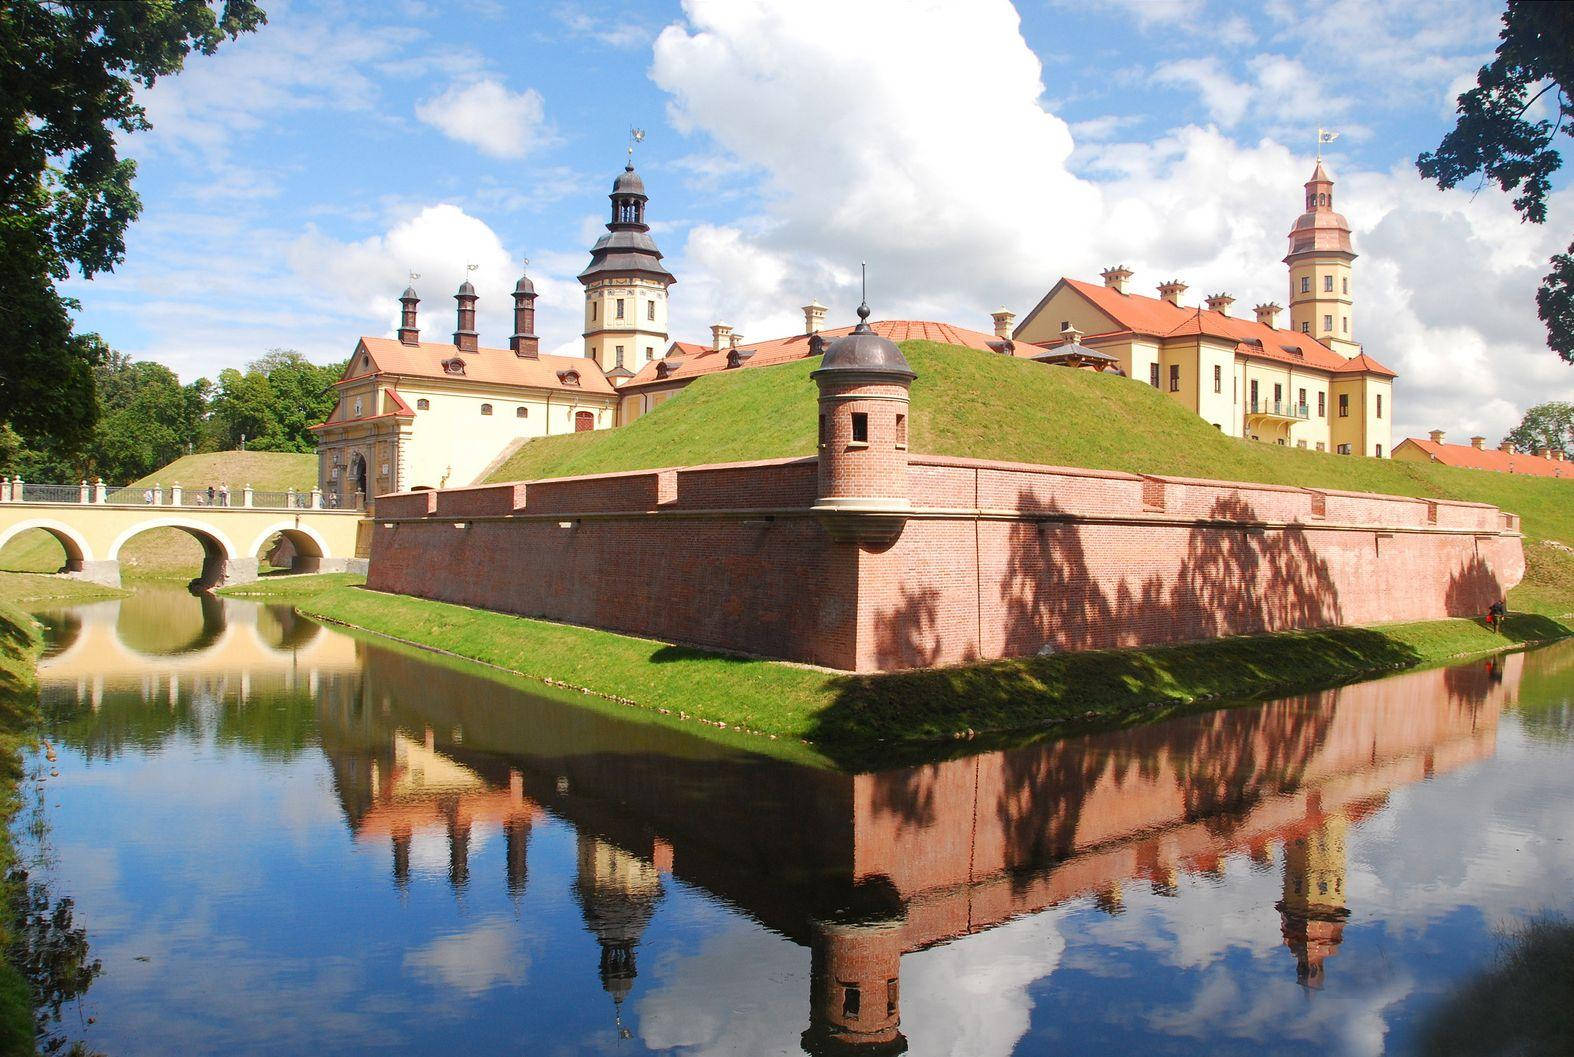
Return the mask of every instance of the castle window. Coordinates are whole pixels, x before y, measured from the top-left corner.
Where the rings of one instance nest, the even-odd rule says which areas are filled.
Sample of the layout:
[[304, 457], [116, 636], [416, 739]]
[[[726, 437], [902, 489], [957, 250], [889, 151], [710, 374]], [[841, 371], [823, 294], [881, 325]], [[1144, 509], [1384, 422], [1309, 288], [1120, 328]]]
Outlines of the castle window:
[[624, 363], [624, 348], [621, 344], [615, 347], [615, 367], [622, 367]]
[[592, 301], [590, 306], [591, 310], [590, 317], [592, 322], [597, 321], [597, 314], [598, 306], [596, 301]]
[[430, 401], [425, 398], [419, 398], [416, 403], [416, 409], [422, 411], [430, 409]]
[[1301, 324], [1301, 329], [1302, 333], [1309, 333], [1309, 322], [1304, 320]]
[[1349, 278], [1345, 276], [1342, 280], [1342, 292], [1345, 294], [1349, 294]]
[[569, 387], [580, 387], [580, 376], [577, 371], [572, 369], [558, 372], [558, 377], [561, 385]]
[[1061, 331], [1063, 332], [1069, 329], [1071, 325], [1069, 320], [1062, 320], [1060, 327]]
[[650, 362], [653, 358], [653, 347], [646, 347], [646, 362]]
[[907, 418], [905, 414], [897, 414], [896, 419], [896, 447], [905, 449], [907, 446]]
[[1254, 411], [1257, 409], [1259, 398], [1259, 383], [1255, 378], [1249, 382], [1249, 393], [1251, 406]]
[[1375, 400], [1375, 417], [1381, 419], [1383, 416], [1383, 398], [1381, 394], [1377, 394]]
[[1177, 364], [1171, 364], [1169, 371], [1169, 390], [1172, 392], [1180, 392], [1180, 366]]
[[1274, 401], [1276, 406], [1282, 403], [1282, 394], [1283, 388], [1281, 383], [1275, 383], [1274, 388]]
[[[1349, 416], [1349, 398], [1348, 394], [1340, 394], [1338, 398], [1338, 416], [1342, 418]], [[1348, 448], [1348, 445], [1343, 446]]]
[[1332, 314], [1325, 314], [1323, 318], [1323, 327], [1326, 333], [1332, 331]]
[[1341, 317], [1342, 325], [1342, 331], [1347, 334], [1349, 330], [1348, 316]]
[[1222, 369], [1220, 365], [1213, 365], [1213, 391], [1217, 394], [1222, 393]]
[[1333, 276], [1329, 274], [1323, 277], [1324, 279], [1323, 288], [1325, 292], [1333, 292]]
[[647, 319], [653, 321], [655, 318], [655, 302], [653, 300], [647, 302]]
[[524, 419], [528, 417], [529, 411], [528, 407], [522, 406], [516, 407], [516, 418]]
[[480, 408], [480, 414], [483, 416], [491, 416], [493, 412], [493, 406], [489, 403], [483, 403]]
[[1307, 442], [1304, 440], [1298, 440], [1297, 443], [1297, 448], [1302, 449], [1307, 449]]
[[852, 412], [851, 417], [851, 439], [853, 443], [868, 443], [868, 414], [863, 412]]
[[820, 414], [818, 420], [818, 443], [820, 447], [824, 447], [827, 442], [827, 418], [825, 414]]
[[1315, 447], [1316, 451], [1325, 453], [1326, 451], [1325, 443], [1320, 441], [1315, 443]]
[[594, 430], [595, 422], [593, 413], [588, 411], [579, 411], [575, 413], [574, 424], [575, 432], [584, 432]]
[[1351, 455], [1351, 445], [1347, 443], [1337, 445], [1336, 454], [1347, 455]]
[[616, 301], [616, 318], [622, 320], [625, 315], [625, 300], [619, 297]]
[[1310, 277], [1304, 275], [1301, 279], [1301, 293], [1307, 293], [1310, 291]]
[[860, 1016], [861, 996], [859, 987], [844, 985], [843, 1003], [842, 1014], [844, 1018], [856, 1020]]
[[353, 413], [354, 417], [359, 417], [362, 415], [363, 407], [363, 403], [361, 398], [357, 397], [354, 401], [353, 408]]
[[1156, 362], [1150, 364], [1150, 385], [1155, 388], [1160, 388], [1160, 365]]
[[1318, 407], [1318, 418], [1326, 418], [1326, 393], [1320, 390], [1317, 395], [1318, 399], [1317, 403]]
[[1376, 444], [1375, 447], [1375, 456], [1378, 458], [1382, 458], [1383, 454], [1382, 444]]

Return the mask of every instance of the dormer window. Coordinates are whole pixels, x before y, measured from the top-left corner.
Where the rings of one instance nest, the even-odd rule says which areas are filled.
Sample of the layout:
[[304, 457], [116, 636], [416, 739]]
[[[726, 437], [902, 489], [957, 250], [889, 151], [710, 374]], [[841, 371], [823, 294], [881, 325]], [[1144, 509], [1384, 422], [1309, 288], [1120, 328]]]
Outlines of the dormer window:
[[558, 371], [558, 377], [561, 384], [568, 387], [580, 387], [580, 375], [578, 371], [574, 370]]
[[458, 357], [453, 357], [443, 361], [441, 365], [445, 373], [449, 375], [462, 376], [465, 374], [465, 361]]
[[429, 399], [423, 398], [419, 398], [416, 403], [416, 409], [420, 411], [430, 410], [430, 403]]
[[483, 403], [480, 408], [480, 414], [483, 416], [491, 416], [493, 413], [493, 406], [489, 403]]

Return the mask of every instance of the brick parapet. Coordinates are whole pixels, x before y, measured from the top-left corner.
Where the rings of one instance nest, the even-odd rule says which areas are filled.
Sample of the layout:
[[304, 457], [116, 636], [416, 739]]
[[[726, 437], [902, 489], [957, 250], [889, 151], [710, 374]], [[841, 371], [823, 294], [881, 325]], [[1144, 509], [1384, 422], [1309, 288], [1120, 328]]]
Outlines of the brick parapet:
[[1481, 612], [1524, 575], [1517, 517], [1482, 504], [914, 455], [910, 465], [916, 506], [893, 545], [863, 546], [834, 539], [816, 518], [814, 458], [653, 470], [381, 497], [371, 579], [374, 587], [722, 649], [859, 670], [920, 666], [1062, 649], [1139, 645], [1295, 627], [1424, 619]]

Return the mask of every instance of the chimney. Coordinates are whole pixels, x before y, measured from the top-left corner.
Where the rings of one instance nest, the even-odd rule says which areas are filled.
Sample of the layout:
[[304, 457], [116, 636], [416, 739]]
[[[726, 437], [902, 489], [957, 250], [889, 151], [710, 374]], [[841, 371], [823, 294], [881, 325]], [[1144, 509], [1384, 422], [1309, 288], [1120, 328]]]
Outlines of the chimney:
[[474, 353], [478, 351], [478, 335], [475, 329], [475, 307], [477, 296], [474, 287], [467, 279], [454, 295], [457, 303], [457, 328], [454, 334], [454, 344], [460, 352], [469, 352]]
[[721, 351], [730, 347], [730, 337], [732, 329], [730, 324], [719, 321], [711, 326], [712, 340], [712, 351]]
[[1274, 302], [1267, 302], [1255, 306], [1254, 310], [1258, 324], [1277, 329], [1277, 316], [1283, 310], [1281, 306]]
[[1445, 431], [1441, 430], [1432, 430], [1429, 434], [1431, 442], [1435, 444], [1444, 444]]
[[1224, 315], [1228, 315], [1230, 307], [1235, 299], [1226, 292], [1208, 296], [1206, 302], [1208, 310]]
[[1123, 294], [1126, 292], [1126, 284], [1133, 274], [1131, 270], [1122, 264], [1104, 270], [1101, 275], [1104, 280], [1106, 287]]
[[823, 330], [827, 309], [815, 299], [802, 308], [805, 320], [805, 335], [811, 335], [818, 333]]
[[1001, 307], [992, 314], [995, 336], [1004, 339], [1010, 338], [1015, 316], [1014, 313]]
[[1172, 280], [1159, 284], [1158, 291], [1161, 299], [1173, 305], [1178, 305], [1180, 295], [1187, 289], [1187, 285], [1178, 280]]
[[527, 275], [522, 275], [516, 284], [514, 292], [514, 333], [510, 339], [510, 349], [520, 358], [539, 359], [539, 340], [534, 331], [534, 303], [537, 295], [532, 282]]
[[419, 332], [417, 324], [417, 306], [420, 300], [412, 286], [407, 288], [399, 299], [401, 304], [401, 322], [397, 332], [398, 340], [405, 345], [417, 345], [419, 341]]
[[1566, 460], [1566, 453], [1564, 449], [1556, 448], [1551, 450], [1551, 456], [1553, 461], [1562, 462]]
[[730, 332], [727, 336], [729, 349], [737, 349], [742, 341], [742, 334], [735, 332]]
[[1481, 436], [1472, 436], [1470, 439], [1470, 443], [1471, 447], [1477, 450], [1484, 450], [1484, 446], [1485, 438]]
[[1063, 344], [1079, 345], [1083, 332], [1073, 324], [1069, 324], [1061, 330], [1061, 336]]
[[1541, 448], [1536, 451], [1537, 457], [1550, 460], [1551, 458], [1552, 449], [1548, 448]]
[[1510, 441], [1506, 439], [1500, 443], [1499, 448], [1500, 451], [1510, 454], [1517, 454], [1514, 444]]

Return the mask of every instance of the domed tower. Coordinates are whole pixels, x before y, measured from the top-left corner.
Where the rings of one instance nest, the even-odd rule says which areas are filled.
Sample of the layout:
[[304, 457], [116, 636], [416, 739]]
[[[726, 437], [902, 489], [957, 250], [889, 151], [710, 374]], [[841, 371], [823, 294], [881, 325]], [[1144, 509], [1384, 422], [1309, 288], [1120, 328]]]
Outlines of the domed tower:
[[905, 911], [894, 890], [884, 878], [862, 884], [849, 905], [821, 920], [811, 921], [811, 1024], [801, 1037], [802, 1048], [813, 1057], [844, 1057], [901, 1054], [908, 1049], [906, 1037], [900, 1032], [900, 965]]
[[1284, 261], [1290, 273], [1290, 328], [1309, 334], [1349, 359], [1362, 351], [1353, 338], [1352, 287], [1351, 265], [1357, 255], [1351, 250], [1351, 232], [1347, 220], [1333, 209], [1333, 182], [1319, 159], [1310, 180], [1305, 185], [1305, 211], [1297, 218], [1289, 234], [1289, 252]]
[[827, 344], [821, 364], [811, 375], [818, 387], [818, 498], [814, 508], [834, 538], [876, 545], [889, 544], [899, 535], [911, 508], [907, 481], [910, 383], [917, 377], [896, 344], [874, 332], [867, 322], [871, 310], [865, 302], [856, 310], [860, 321], [852, 332]]
[[534, 331], [536, 290], [528, 275], [522, 273], [513, 292], [514, 308], [514, 332], [510, 339], [510, 348], [519, 358], [539, 359], [539, 340]]
[[457, 305], [457, 326], [454, 335], [454, 344], [459, 351], [474, 353], [478, 351], [478, 333], [476, 329], [476, 308], [477, 296], [475, 287], [466, 279], [454, 295]]
[[1345, 839], [1348, 824], [1343, 815], [1323, 816], [1310, 832], [1286, 842], [1282, 898], [1277, 907], [1280, 913], [1284, 942], [1296, 955], [1298, 982], [1311, 989], [1320, 989], [1324, 981], [1324, 961], [1335, 954], [1342, 939], [1343, 924], [1349, 914], [1345, 885], [1347, 861]]
[[592, 263], [578, 276], [586, 291], [584, 324], [585, 356], [594, 359], [613, 382], [620, 385], [647, 363], [664, 354], [668, 338], [668, 289], [676, 280], [662, 263], [662, 255], [651, 237], [645, 219], [646, 196], [643, 183], [630, 162], [615, 180], [611, 194], [612, 214], [607, 233], [591, 248]]
[[664, 892], [656, 865], [601, 840], [583, 833], [578, 836], [575, 892], [588, 930], [594, 934], [601, 948], [599, 975], [603, 987], [612, 998], [620, 1035], [630, 1037], [621, 1020], [621, 1005], [630, 992], [637, 974], [635, 950]]
[[409, 285], [399, 299], [401, 304], [401, 319], [397, 334], [398, 339], [402, 344], [413, 345], [419, 344], [419, 332], [417, 318], [417, 310], [420, 299], [413, 287]]

